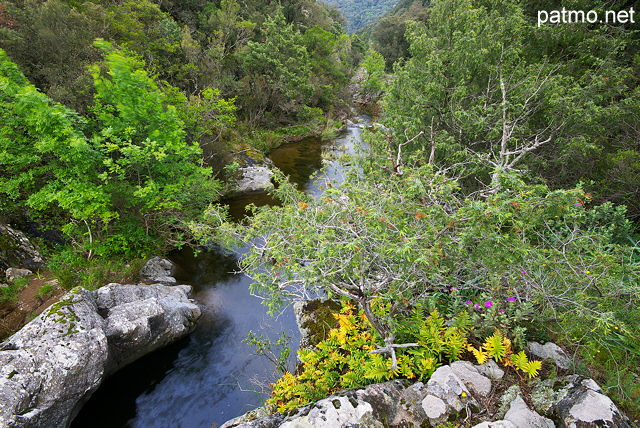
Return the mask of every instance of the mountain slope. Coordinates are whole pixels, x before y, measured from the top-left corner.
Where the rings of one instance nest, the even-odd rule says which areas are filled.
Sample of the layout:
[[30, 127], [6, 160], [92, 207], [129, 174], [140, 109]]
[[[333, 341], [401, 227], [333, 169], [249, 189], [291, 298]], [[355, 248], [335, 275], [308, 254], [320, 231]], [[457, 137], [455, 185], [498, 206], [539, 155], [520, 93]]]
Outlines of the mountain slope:
[[341, 11], [348, 21], [346, 29], [348, 33], [353, 33], [369, 23], [374, 21], [395, 6], [399, 0], [327, 0], [326, 3], [335, 5]]

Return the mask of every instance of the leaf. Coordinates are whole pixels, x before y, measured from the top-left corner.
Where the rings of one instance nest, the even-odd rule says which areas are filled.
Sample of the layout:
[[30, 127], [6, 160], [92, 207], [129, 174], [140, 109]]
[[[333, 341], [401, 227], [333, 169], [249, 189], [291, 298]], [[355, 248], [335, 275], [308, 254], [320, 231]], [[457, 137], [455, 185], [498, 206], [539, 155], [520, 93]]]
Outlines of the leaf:
[[497, 361], [500, 362], [506, 357], [509, 342], [506, 342], [505, 339], [500, 331], [496, 331], [493, 335], [486, 339], [483, 345], [484, 348], [488, 354]]

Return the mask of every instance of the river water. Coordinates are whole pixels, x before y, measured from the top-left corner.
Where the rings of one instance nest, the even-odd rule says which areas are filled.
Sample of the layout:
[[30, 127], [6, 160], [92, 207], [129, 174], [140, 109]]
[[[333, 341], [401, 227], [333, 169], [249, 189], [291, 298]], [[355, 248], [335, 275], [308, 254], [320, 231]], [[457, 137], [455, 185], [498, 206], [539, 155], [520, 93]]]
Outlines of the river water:
[[[202, 305], [203, 315], [194, 333], [179, 342], [136, 361], [107, 380], [90, 399], [73, 422], [72, 428], [112, 428], [123, 427], [146, 428], [212, 428], [261, 405], [267, 396], [251, 379], [258, 379], [264, 382], [274, 381], [274, 366], [265, 358], [254, 354], [252, 347], [242, 342], [250, 331], [275, 340], [283, 330], [292, 338], [290, 346], [295, 349], [299, 336], [292, 310], [286, 310], [277, 318], [270, 317], [260, 299], [249, 294], [250, 278], [243, 274], [236, 273], [243, 250], [233, 253], [216, 250], [207, 251], [195, 257], [187, 250], [175, 255], [173, 259], [181, 267], [177, 278], [194, 286], [193, 298]], [[312, 138], [278, 147], [270, 155], [272, 161], [301, 189], [315, 195], [321, 195], [321, 189], [328, 180], [339, 182], [343, 171], [342, 163], [332, 160], [345, 151], [353, 153], [355, 147], [360, 146], [362, 125], [349, 125], [345, 132], [336, 139], [327, 142]], [[234, 218], [240, 217], [247, 203], [263, 204], [275, 202], [265, 193], [255, 193], [226, 201]], [[311, 177], [322, 169], [316, 178]], [[296, 355], [292, 352], [292, 363]]]

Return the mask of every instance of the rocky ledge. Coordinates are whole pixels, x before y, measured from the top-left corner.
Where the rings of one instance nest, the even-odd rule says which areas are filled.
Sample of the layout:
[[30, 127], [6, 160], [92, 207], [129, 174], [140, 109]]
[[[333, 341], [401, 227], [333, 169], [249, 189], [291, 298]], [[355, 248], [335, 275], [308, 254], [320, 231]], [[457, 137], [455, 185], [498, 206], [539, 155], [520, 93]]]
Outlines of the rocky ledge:
[[593, 380], [575, 375], [553, 379], [528, 381], [526, 396], [518, 385], [514, 385], [496, 397], [494, 382], [498, 382], [505, 373], [493, 361], [478, 367], [466, 361], [458, 361], [437, 369], [427, 383], [412, 383], [406, 380], [397, 380], [368, 386], [364, 388], [344, 391], [284, 415], [278, 414], [263, 416], [260, 409], [226, 423], [220, 428], [324, 428], [357, 427], [377, 428], [392, 427], [432, 427], [449, 421], [479, 428], [607, 427], [629, 428], [633, 426]]
[[67, 427], [79, 410], [106, 377], [125, 365], [190, 333], [201, 315], [199, 308], [188, 296], [192, 288], [184, 284], [173, 287], [158, 284], [123, 285], [113, 283], [92, 292], [77, 287], [0, 345], [0, 427]]

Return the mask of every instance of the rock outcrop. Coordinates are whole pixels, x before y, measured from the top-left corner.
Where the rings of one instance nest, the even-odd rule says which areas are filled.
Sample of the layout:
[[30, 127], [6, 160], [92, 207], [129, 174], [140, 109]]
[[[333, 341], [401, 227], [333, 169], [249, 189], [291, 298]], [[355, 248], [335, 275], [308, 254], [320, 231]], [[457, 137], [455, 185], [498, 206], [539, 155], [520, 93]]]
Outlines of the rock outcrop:
[[503, 407], [490, 415], [482, 404], [496, 392], [492, 380], [484, 374], [495, 374], [495, 379], [503, 376], [493, 363], [477, 366], [467, 362], [459, 361], [437, 369], [426, 384], [420, 382], [411, 384], [408, 380], [397, 380], [341, 392], [284, 415], [278, 414], [264, 416], [264, 409], [252, 412], [223, 424], [221, 428], [274, 428], [278, 427], [297, 428], [309, 427], [320, 428], [363, 427], [372, 428], [395, 427], [423, 427], [434, 426], [450, 421], [476, 421], [472, 428], [575, 428], [595, 426], [617, 428], [631, 428], [632, 424], [602, 392], [593, 380], [574, 375], [552, 380], [535, 380], [530, 383], [531, 391], [526, 400], [516, 384], [502, 393]]
[[44, 267], [44, 262], [40, 254], [36, 248], [22, 232], [16, 230], [5, 224], [0, 224], [0, 269], [3, 273], [7, 268], [26, 268], [32, 270], [37, 270]]
[[168, 259], [157, 256], [147, 261], [140, 271], [140, 280], [145, 283], [150, 284], [161, 284], [170, 286], [177, 285], [177, 281], [173, 276], [175, 272], [176, 268], [174, 263]]
[[0, 345], [0, 427], [64, 427], [68, 425], [84, 403], [106, 377], [123, 366], [160, 347], [178, 339], [192, 331], [201, 314], [199, 307], [187, 297], [191, 287], [184, 285], [170, 287], [158, 284], [150, 285], [132, 285], [110, 284], [92, 293], [77, 287]]
[[247, 193], [261, 191], [267, 191], [273, 189], [274, 186], [271, 180], [273, 173], [271, 169], [268, 165], [264, 164], [265, 165], [252, 165], [240, 168], [239, 172], [242, 174], [242, 178], [236, 183], [235, 192], [240, 193]]

